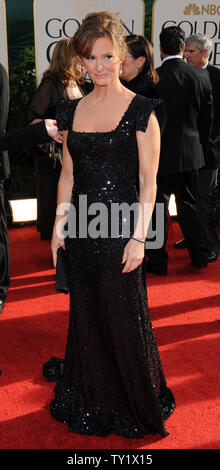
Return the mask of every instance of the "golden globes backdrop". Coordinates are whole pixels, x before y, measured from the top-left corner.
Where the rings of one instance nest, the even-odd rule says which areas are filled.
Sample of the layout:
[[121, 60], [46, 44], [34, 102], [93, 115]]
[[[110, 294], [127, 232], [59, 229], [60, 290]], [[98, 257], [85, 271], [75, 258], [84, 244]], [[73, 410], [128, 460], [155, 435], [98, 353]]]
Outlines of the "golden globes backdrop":
[[8, 57], [7, 40], [7, 36], [6, 17], [6, 11], [5, 2], [4, 0], [0, 0], [0, 61], [6, 69], [8, 72]]
[[162, 28], [170, 26], [180, 26], [185, 32], [187, 36], [194, 34], [200, 33], [209, 35], [212, 38], [214, 47], [210, 61], [214, 65], [220, 67], [220, 0], [208, 0], [189, 2], [186, 0], [155, 0], [154, 3], [152, 13], [152, 41], [154, 46], [155, 62], [156, 66], [160, 66], [159, 35]]
[[144, 0], [53, 0], [34, 0], [34, 20], [35, 42], [36, 72], [36, 80], [38, 85], [41, 79], [43, 72], [48, 68], [53, 49], [56, 43], [63, 37], [72, 37], [87, 13], [94, 11], [99, 11], [108, 10], [115, 13], [119, 13], [119, 17], [123, 20], [127, 34], [135, 33], [144, 35], [144, 25], [145, 7]]

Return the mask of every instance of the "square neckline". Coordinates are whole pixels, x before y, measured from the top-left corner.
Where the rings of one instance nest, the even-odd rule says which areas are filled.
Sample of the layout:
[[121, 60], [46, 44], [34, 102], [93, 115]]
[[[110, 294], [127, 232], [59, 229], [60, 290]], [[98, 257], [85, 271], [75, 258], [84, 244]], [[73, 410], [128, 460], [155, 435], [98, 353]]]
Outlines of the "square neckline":
[[117, 125], [113, 130], [109, 131], [76, 131], [73, 129], [74, 119], [75, 112], [79, 103], [79, 101], [84, 97], [78, 98], [77, 97], [77, 102], [75, 108], [74, 107], [73, 117], [71, 125], [71, 132], [74, 134], [82, 134], [86, 135], [99, 134], [101, 135], [106, 134], [110, 134], [116, 132], [120, 126], [125, 117], [129, 110], [132, 104], [137, 96], [137, 94], [135, 94], [132, 98], [126, 109], [123, 114], [118, 124]]

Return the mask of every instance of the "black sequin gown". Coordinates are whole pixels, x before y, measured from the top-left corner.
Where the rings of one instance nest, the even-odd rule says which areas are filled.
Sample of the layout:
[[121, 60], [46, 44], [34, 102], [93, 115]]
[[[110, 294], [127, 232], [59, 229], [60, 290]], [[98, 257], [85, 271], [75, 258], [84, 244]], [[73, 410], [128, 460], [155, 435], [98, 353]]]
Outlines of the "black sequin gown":
[[[91, 236], [80, 238], [80, 227], [77, 223], [76, 237], [66, 239], [66, 251], [68, 259], [70, 284], [70, 318], [63, 374], [55, 388], [55, 396], [51, 404], [51, 412], [53, 417], [63, 422], [67, 422], [71, 431], [82, 434], [102, 436], [112, 433], [131, 438], [139, 438], [148, 433], [160, 433], [163, 437], [167, 435], [164, 422], [174, 410], [174, 398], [172, 392], [167, 388], [153, 331], [147, 301], [147, 294], [143, 279], [141, 266], [129, 274], [121, 274], [123, 251], [128, 239], [121, 234], [116, 238], [106, 237], [91, 238]], [[74, 163], [74, 185], [72, 193], [72, 202], [76, 208], [76, 215], [79, 210], [79, 195], [86, 195], [88, 207], [93, 203], [102, 202], [110, 209], [112, 203], [126, 202], [130, 204], [138, 200], [135, 184], [138, 165], [138, 155], [136, 137], [136, 130], [144, 131], [147, 126], [150, 113], [154, 108], [160, 120], [161, 104], [159, 100], [150, 100], [139, 95], [135, 95], [116, 129], [111, 132], [78, 132], [72, 131], [74, 113], [79, 99], [58, 106], [58, 127], [69, 130], [67, 144]], [[89, 214], [88, 225], [94, 217]]]

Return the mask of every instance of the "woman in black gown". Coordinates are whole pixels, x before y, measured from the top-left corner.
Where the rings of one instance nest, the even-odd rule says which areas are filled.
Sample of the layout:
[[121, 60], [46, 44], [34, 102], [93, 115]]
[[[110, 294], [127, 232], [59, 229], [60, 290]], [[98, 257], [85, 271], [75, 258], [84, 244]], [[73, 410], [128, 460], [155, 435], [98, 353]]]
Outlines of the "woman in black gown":
[[[56, 384], [54, 397], [51, 404], [51, 413], [54, 418], [68, 424], [71, 431], [82, 434], [104, 436], [110, 433], [132, 438], [139, 438], [148, 433], [159, 433], [163, 436], [167, 435], [164, 422], [174, 410], [174, 396], [167, 387], [151, 323], [141, 266], [144, 255], [144, 242], [156, 195], [156, 176], [159, 158], [160, 134], [156, 112], [159, 118], [162, 106], [160, 101], [133, 94], [120, 83], [119, 72], [125, 49], [124, 30], [116, 15], [108, 12], [89, 13], [73, 38], [73, 47], [94, 84], [94, 90], [87, 96], [59, 106], [59, 124], [64, 130], [63, 164], [58, 187], [58, 207], [69, 204], [68, 231], [63, 214], [56, 217], [51, 245], [55, 266], [58, 246], [65, 246], [68, 264], [70, 287], [70, 319], [63, 374]], [[139, 210], [137, 219], [122, 211], [117, 219], [112, 208], [123, 203], [126, 207], [139, 201], [135, 184], [138, 165], [140, 178]], [[65, 225], [66, 237], [62, 238], [60, 231], [61, 224]], [[149, 204], [150, 211], [143, 212], [145, 202]], [[86, 199], [88, 212], [83, 211], [82, 206]], [[118, 222], [118, 236], [115, 229]]]

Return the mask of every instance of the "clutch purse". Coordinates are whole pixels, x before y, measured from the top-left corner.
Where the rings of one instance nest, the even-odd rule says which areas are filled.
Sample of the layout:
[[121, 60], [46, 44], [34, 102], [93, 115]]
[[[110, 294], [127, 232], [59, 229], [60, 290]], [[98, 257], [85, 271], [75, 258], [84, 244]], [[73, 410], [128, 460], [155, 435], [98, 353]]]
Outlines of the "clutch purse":
[[56, 158], [59, 159], [60, 163], [62, 163], [62, 152], [61, 147], [58, 143], [53, 140], [50, 142], [42, 144], [38, 144], [38, 147], [45, 153], [50, 157], [56, 159]]
[[58, 248], [57, 254], [56, 275], [56, 290], [59, 292], [63, 293], [68, 294], [69, 290], [68, 268], [67, 263], [66, 254], [65, 250], [61, 247]]

